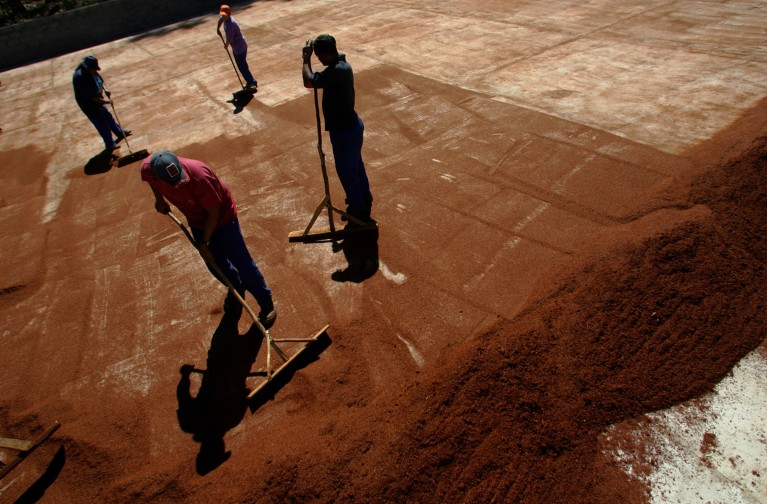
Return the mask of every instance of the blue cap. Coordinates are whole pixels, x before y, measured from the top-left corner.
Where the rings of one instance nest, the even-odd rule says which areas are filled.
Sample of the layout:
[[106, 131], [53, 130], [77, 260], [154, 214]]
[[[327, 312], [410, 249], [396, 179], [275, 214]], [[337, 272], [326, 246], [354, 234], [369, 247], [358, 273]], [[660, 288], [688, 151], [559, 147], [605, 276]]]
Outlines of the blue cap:
[[175, 187], [186, 181], [188, 178], [184, 171], [181, 163], [177, 156], [172, 152], [168, 150], [162, 150], [152, 154], [149, 164], [153, 174], [160, 179]]
[[85, 57], [83, 61], [84, 61], [86, 67], [90, 69], [96, 70], [100, 70], [100, 69], [97, 58], [93, 56], [90, 55]]

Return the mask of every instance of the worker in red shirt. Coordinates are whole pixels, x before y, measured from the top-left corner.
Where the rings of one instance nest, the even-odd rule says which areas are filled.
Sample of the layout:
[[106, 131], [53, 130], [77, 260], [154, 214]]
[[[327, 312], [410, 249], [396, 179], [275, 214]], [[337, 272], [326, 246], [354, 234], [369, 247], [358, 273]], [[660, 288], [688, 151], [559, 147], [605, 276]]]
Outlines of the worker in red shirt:
[[[172, 151], [162, 150], [155, 153], [143, 162], [141, 168], [141, 178], [150, 185], [155, 197], [155, 207], [158, 212], [166, 214], [170, 211], [170, 204], [176, 206], [185, 216], [202, 257], [208, 262], [214, 262], [227, 277], [243, 298], [246, 290], [252, 294], [261, 308], [258, 319], [267, 330], [274, 324], [276, 316], [271, 293], [261, 272], [247, 249], [238, 221], [236, 205], [230, 190], [206, 164], [200, 161], [176, 156]], [[227, 311], [238, 310], [238, 318], [243, 307], [230, 292], [223, 306]], [[209, 264], [207, 269], [223, 283], [213, 268]]]

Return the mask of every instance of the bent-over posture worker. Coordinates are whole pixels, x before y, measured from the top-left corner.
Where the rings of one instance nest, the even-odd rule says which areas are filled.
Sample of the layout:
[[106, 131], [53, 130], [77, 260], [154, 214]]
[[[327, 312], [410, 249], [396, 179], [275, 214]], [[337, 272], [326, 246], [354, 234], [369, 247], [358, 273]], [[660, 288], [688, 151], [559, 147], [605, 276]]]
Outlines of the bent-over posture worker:
[[[111, 103], [111, 93], [107, 88], [99, 72], [100, 68], [97, 58], [87, 55], [74, 71], [72, 80], [76, 102], [82, 111], [94, 126], [103, 140], [107, 151], [112, 152], [118, 148], [117, 142], [130, 135], [132, 131], [128, 129], [122, 130], [105, 106]], [[117, 140], [112, 139], [112, 132], [117, 136]]]
[[[302, 52], [303, 61], [302, 74], [304, 86], [308, 88], [323, 88], [322, 107], [325, 124], [325, 130], [329, 132], [337, 174], [346, 193], [347, 213], [365, 222], [371, 222], [370, 216], [373, 198], [361, 153], [363, 142], [364, 125], [355, 110], [355, 96], [353, 72], [344, 55], [338, 53], [335, 40], [331, 35], [323, 34], [306, 43]], [[311, 57], [313, 52], [326, 68], [321, 72], [312, 72]]]
[[[158, 212], [166, 214], [170, 211], [169, 203], [177, 207], [186, 217], [200, 253], [212, 274], [223, 283], [209, 263], [214, 261], [242, 297], [248, 290], [260, 305], [259, 321], [267, 330], [274, 324], [276, 313], [272, 300], [272, 294], [261, 272], [249, 253], [240, 229], [235, 202], [227, 185], [203, 162], [177, 156], [171, 151], [163, 150], [154, 153], [141, 164], [141, 178], [149, 184], [155, 196], [155, 207]], [[231, 292], [224, 303], [225, 310], [230, 311], [236, 309], [241, 315], [241, 306]]]

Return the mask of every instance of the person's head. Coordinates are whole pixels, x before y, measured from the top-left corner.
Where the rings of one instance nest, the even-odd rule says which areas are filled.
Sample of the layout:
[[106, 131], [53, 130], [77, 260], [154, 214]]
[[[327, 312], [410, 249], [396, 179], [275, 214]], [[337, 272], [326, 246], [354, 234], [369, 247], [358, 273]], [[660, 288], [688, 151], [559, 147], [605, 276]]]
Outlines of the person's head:
[[231, 9], [229, 5], [223, 4], [220, 7], [220, 16], [227, 20], [230, 19], [231, 15]]
[[100, 69], [99, 64], [97, 58], [91, 55], [89, 55], [84, 58], [83, 63], [85, 67], [89, 72], [94, 73], [98, 72]]
[[312, 44], [314, 52], [321, 63], [327, 66], [338, 58], [338, 53], [336, 45], [336, 41], [332, 35], [326, 34], [321, 34], [313, 40]]
[[186, 182], [188, 178], [178, 157], [172, 152], [168, 150], [163, 150], [155, 152], [151, 155], [149, 163], [151, 171], [155, 177], [175, 187], [179, 186]]

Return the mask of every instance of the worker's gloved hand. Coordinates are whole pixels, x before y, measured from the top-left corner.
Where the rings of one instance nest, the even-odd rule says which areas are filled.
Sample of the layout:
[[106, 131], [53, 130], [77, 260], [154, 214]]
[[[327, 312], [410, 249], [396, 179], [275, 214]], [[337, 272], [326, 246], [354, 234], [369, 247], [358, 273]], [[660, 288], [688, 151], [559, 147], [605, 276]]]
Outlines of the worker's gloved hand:
[[167, 202], [159, 200], [155, 200], [155, 208], [157, 212], [164, 214], [168, 214], [171, 210], [170, 207]]
[[313, 52], [313, 48], [312, 41], [310, 38], [309, 40], [307, 40], [305, 45], [303, 48], [302, 53], [302, 57], [304, 61], [308, 60], [312, 56]]

